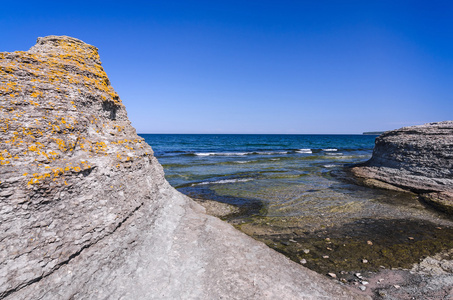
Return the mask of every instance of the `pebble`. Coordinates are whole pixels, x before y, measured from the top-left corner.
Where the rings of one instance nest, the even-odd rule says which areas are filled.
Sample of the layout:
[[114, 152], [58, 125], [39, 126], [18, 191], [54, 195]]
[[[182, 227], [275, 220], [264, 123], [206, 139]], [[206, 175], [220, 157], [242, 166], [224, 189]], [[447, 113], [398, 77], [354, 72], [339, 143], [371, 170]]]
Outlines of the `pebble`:
[[305, 249], [302, 251], [306, 254], [307, 254], [311, 251], [309, 249]]
[[333, 249], [328, 247], [326, 249], [330, 251], [333, 251]]
[[300, 262], [302, 264], [306, 264], [307, 263], [306, 259], [301, 259]]
[[368, 263], [368, 260], [366, 259], [362, 259], [362, 263]]
[[337, 277], [335, 273], [328, 273], [329, 276], [333, 278], [336, 278]]
[[328, 255], [324, 255], [326, 256], [324, 256], [322, 257], [326, 259], [330, 257]]
[[292, 239], [291, 239], [288, 241], [295, 243], [296, 243], [298, 242]]
[[394, 285], [394, 288], [399, 289], [401, 287], [398, 285]]
[[325, 238], [326, 241], [330, 241], [330, 238]]
[[368, 246], [369, 245], [373, 245], [372, 241], [367, 241]]
[[414, 238], [412, 237], [408, 237], [409, 240], [414, 240]]
[[370, 283], [367, 281], [362, 281], [361, 284], [363, 285], [367, 285]]
[[362, 285], [358, 287], [360, 288], [359, 289], [363, 291], [367, 290], [366, 289], [366, 286]]

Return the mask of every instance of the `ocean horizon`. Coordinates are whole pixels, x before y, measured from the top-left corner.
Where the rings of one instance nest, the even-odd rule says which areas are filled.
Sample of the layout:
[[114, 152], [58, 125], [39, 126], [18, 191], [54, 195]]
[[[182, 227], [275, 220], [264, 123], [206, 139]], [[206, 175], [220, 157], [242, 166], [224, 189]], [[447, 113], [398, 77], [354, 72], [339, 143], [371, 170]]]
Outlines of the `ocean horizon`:
[[[326, 178], [323, 174], [342, 167], [346, 164], [351, 164], [365, 161], [371, 157], [376, 136], [356, 134], [177, 134], [140, 134], [153, 149], [156, 157], [163, 166], [166, 178], [170, 184], [184, 193], [193, 197], [206, 198], [223, 202], [242, 202], [251, 199], [272, 203], [277, 200], [260, 197], [262, 184], [265, 189], [277, 185], [293, 185], [308, 186], [318, 184]], [[250, 192], [246, 195], [237, 196], [237, 190], [245, 187]], [[223, 190], [221, 194], [215, 192], [221, 185]], [[281, 191], [277, 198], [286, 192]]]

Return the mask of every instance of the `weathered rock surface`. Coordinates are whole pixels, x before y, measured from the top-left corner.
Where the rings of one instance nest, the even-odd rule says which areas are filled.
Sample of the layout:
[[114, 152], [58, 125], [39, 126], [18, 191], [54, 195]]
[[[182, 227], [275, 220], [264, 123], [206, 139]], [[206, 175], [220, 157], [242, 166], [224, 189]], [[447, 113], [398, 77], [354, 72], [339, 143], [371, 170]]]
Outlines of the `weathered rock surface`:
[[356, 299], [361, 298], [334, 282], [295, 263], [216, 218], [206, 215], [203, 208], [171, 187], [164, 179], [164, 174], [151, 149], [136, 133], [128, 120], [124, 106], [112, 87], [101, 65], [97, 49], [74, 38], [50, 36], [41, 39], [27, 52], [0, 53], [0, 298], [11, 299]]
[[422, 194], [424, 198], [439, 207], [452, 212], [453, 202], [453, 121], [436, 122], [423, 125], [407, 127], [384, 133], [376, 139], [375, 147], [371, 159], [362, 165], [352, 168], [352, 172], [359, 177], [365, 178], [365, 183], [384, 188], [400, 188]]

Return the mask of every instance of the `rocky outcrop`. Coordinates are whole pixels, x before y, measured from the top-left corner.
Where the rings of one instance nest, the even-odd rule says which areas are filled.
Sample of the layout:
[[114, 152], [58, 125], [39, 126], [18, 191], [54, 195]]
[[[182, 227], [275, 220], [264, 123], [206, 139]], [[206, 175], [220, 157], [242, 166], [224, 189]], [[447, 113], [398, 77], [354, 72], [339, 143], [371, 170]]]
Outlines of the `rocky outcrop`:
[[291, 261], [216, 218], [206, 215], [203, 208], [171, 187], [164, 178], [164, 173], [151, 148], [138, 136], [128, 120], [125, 109], [102, 67], [97, 49], [74, 38], [50, 36], [41, 39], [27, 52], [0, 53], [0, 298], [11, 299], [284, 299], [347, 299], [360, 298], [341, 286]]
[[407, 190], [421, 194], [424, 199], [440, 208], [453, 213], [453, 121], [444, 121], [446, 122], [430, 123], [424, 125], [407, 127], [385, 133], [377, 138], [372, 157], [369, 161], [352, 169], [353, 173], [357, 176], [365, 179], [365, 183], [381, 187]]

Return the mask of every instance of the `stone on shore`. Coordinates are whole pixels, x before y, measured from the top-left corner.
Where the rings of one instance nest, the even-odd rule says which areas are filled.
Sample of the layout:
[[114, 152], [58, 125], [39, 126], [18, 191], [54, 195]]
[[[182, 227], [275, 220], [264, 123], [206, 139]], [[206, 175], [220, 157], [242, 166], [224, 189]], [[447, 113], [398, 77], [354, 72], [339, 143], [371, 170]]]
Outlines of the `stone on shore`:
[[144, 140], [138, 136], [128, 120], [125, 108], [102, 68], [97, 48], [74, 38], [62, 36], [41, 37], [31, 50], [0, 54], [0, 299], [363, 299], [338, 283], [307, 269], [235, 229], [230, 225], [204, 213], [204, 208], [171, 187], [165, 179], [163, 169]]
[[404, 191], [410, 191], [421, 195], [423, 199], [440, 209], [453, 214], [453, 120], [415, 126], [407, 127], [387, 132], [379, 136], [376, 140], [374, 151], [371, 159], [365, 163], [351, 168], [353, 174], [362, 179], [362, 183], [376, 187]]

